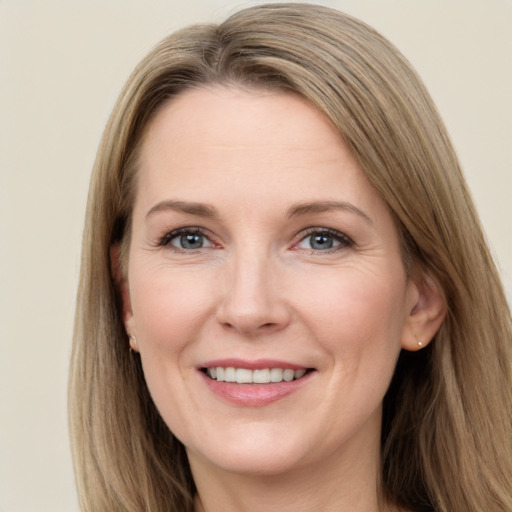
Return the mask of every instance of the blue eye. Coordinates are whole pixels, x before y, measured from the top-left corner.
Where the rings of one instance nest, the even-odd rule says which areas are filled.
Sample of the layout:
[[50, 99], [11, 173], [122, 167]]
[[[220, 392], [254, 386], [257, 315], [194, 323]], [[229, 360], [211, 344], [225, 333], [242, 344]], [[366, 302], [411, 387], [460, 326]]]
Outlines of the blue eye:
[[166, 234], [163, 238], [160, 243], [161, 246], [165, 246], [170, 245], [175, 248], [181, 250], [195, 250], [202, 249], [206, 247], [212, 247], [213, 245], [211, 241], [200, 231], [195, 229], [182, 229]]
[[191, 233], [189, 234], [183, 234], [176, 237], [171, 241], [171, 245], [178, 247], [182, 249], [199, 249], [203, 247], [204, 241], [204, 236], [200, 234], [195, 234]]
[[315, 251], [327, 251], [351, 245], [351, 241], [347, 236], [332, 230], [319, 230], [311, 232], [299, 242], [298, 247], [302, 249], [309, 249]]
[[321, 250], [330, 249], [334, 246], [336, 242], [332, 236], [323, 234], [316, 234], [308, 236], [310, 247], [315, 250]]

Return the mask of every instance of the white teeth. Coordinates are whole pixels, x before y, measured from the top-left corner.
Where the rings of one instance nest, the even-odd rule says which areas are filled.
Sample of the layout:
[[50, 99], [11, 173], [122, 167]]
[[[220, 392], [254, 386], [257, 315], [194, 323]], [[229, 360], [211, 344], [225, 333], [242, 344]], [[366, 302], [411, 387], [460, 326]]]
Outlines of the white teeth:
[[252, 381], [252, 374], [251, 370], [240, 368], [236, 370], [236, 382], [239, 383], [251, 383]]
[[279, 368], [272, 368], [270, 371], [270, 378], [271, 382], [281, 382], [283, 379], [283, 370]]
[[242, 368], [226, 367], [212, 367], [207, 369], [206, 374], [212, 379], [221, 382], [227, 382], [244, 384], [245, 383], [256, 383], [260, 384], [277, 383], [284, 381], [288, 382], [299, 379], [306, 374], [306, 369], [293, 370], [293, 369], [270, 368], [253, 370]]
[[292, 381], [294, 377], [294, 370], [290, 369], [285, 369], [283, 372], [283, 379], [288, 382]]
[[236, 382], [236, 372], [235, 368], [231, 367], [229, 367], [225, 369], [224, 374], [224, 381], [227, 382]]
[[299, 369], [301, 370], [296, 370], [294, 373], [294, 378], [297, 379], [298, 379], [305, 375], [306, 371], [305, 369]]
[[255, 371], [250, 373], [252, 373], [252, 382], [257, 383], [270, 383], [270, 370], [268, 369], [263, 369], [259, 370], [253, 370]]

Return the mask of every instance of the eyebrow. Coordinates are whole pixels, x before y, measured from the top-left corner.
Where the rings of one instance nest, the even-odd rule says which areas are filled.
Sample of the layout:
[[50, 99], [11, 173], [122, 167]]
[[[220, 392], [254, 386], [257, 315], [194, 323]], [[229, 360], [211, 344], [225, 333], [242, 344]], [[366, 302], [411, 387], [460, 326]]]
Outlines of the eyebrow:
[[162, 211], [171, 210], [194, 215], [206, 218], [218, 218], [218, 211], [214, 206], [201, 203], [170, 200], [166, 200], [156, 204], [147, 212], [146, 217], [147, 218], [154, 213]]
[[291, 217], [313, 214], [323, 213], [332, 210], [343, 210], [357, 215], [373, 226], [373, 220], [365, 213], [351, 203], [341, 201], [319, 201], [317, 202], [299, 203], [291, 206], [288, 211], [288, 216]]
[[[310, 214], [317, 214], [326, 212], [332, 210], [343, 210], [357, 215], [373, 226], [373, 221], [368, 215], [358, 208], [350, 203], [346, 202], [332, 201], [315, 201], [317, 202], [298, 203], [293, 205], [288, 209], [287, 216], [292, 217]], [[194, 215], [201, 217], [215, 219], [219, 218], [218, 210], [212, 205], [194, 202], [190, 202], [170, 200], [165, 200], [154, 205], [146, 214], [146, 218], [155, 213], [160, 211], [171, 210]]]

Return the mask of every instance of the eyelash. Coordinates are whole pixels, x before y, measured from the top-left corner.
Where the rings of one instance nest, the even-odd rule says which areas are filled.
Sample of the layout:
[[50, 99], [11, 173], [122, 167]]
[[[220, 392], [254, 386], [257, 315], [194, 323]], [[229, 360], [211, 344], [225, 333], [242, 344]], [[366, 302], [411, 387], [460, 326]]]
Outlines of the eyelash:
[[[341, 232], [328, 228], [313, 227], [306, 230], [296, 237], [298, 241], [294, 243], [293, 248], [298, 251], [297, 245], [302, 242], [313, 236], [326, 236], [340, 243], [332, 248], [322, 250], [310, 248], [311, 254], [328, 254], [351, 247], [355, 244], [348, 236]], [[203, 237], [211, 244], [215, 245], [207, 234], [202, 228], [196, 227], [184, 227], [166, 233], [159, 238], [156, 245], [159, 247], [164, 247], [171, 246], [172, 250], [178, 253], [189, 253], [201, 250], [203, 247], [196, 249], [184, 249], [171, 245], [172, 241], [180, 236], [187, 235], [199, 235]]]
[[158, 240], [157, 247], [164, 247], [171, 246], [173, 251], [180, 253], [189, 253], [195, 250], [193, 249], [182, 249], [178, 247], [171, 245], [172, 241], [180, 236], [187, 235], [199, 235], [203, 237], [211, 243], [210, 239], [203, 229], [196, 227], [184, 227], [168, 232]]
[[314, 236], [326, 236], [335, 240], [339, 244], [331, 248], [322, 250], [318, 249], [305, 249], [310, 251], [310, 253], [315, 255], [320, 254], [330, 254], [353, 246], [354, 244], [352, 240], [348, 236], [341, 232], [328, 228], [321, 228], [315, 227], [311, 228], [300, 234], [300, 239], [294, 246], [294, 248], [300, 243]]

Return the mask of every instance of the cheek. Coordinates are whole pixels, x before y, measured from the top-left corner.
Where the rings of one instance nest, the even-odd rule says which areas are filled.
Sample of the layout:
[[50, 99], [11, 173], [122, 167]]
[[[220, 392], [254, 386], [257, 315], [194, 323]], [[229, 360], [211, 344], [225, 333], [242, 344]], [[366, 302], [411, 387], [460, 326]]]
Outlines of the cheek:
[[161, 352], [175, 352], [183, 348], [189, 340], [194, 338], [194, 334], [199, 325], [199, 319], [204, 317], [210, 306], [209, 301], [211, 285], [208, 279], [202, 278], [194, 273], [181, 270], [175, 271], [169, 268], [161, 268], [132, 274], [130, 284], [131, 303], [136, 324], [137, 338], [142, 352], [146, 351]]
[[187, 414], [192, 398], [188, 384], [194, 364], [193, 352], [206, 316], [209, 316], [210, 281], [197, 275], [192, 275], [182, 269], [178, 271], [168, 268], [149, 268], [139, 265], [130, 276], [130, 291], [137, 335], [137, 339], [146, 383], [155, 404], [167, 425], [174, 433], [186, 432]]
[[359, 268], [346, 268], [332, 274], [329, 279], [320, 279], [315, 290], [305, 286], [294, 294], [305, 297], [303, 311], [311, 330], [315, 330], [319, 340], [324, 344], [328, 344], [330, 352], [343, 355], [342, 361], [361, 358], [363, 353], [372, 352], [378, 357], [369, 357], [368, 362], [376, 361], [382, 355], [386, 356], [392, 347], [393, 359], [400, 348], [401, 334], [404, 321], [406, 283], [405, 274], [401, 269], [385, 272], [373, 272], [369, 269]]
[[[403, 324], [403, 292], [402, 283], [386, 279], [378, 281], [374, 279], [352, 279], [348, 277], [339, 286], [330, 288], [331, 300], [324, 317], [323, 345], [332, 360], [335, 389], [350, 390], [349, 397], [340, 398], [343, 408], [355, 415], [360, 414], [365, 417], [380, 406], [391, 381], [401, 347], [401, 336]], [[337, 391], [330, 396], [338, 397]]]

